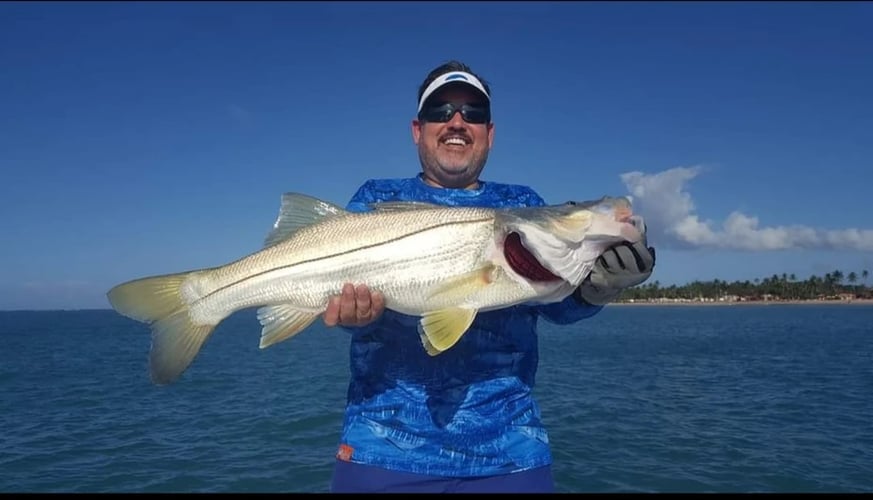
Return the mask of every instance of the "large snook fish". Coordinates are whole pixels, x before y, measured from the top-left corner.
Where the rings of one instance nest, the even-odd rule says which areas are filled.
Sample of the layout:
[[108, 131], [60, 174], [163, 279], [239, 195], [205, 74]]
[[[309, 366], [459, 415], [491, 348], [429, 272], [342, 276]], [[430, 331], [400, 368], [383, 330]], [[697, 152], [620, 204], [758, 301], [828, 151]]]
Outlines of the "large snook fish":
[[540, 207], [494, 209], [440, 206], [414, 202], [375, 203], [371, 212], [351, 213], [338, 206], [304, 195], [287, 192], [282, 198], [280, 214], [262, 250], [223, 266], [133, 280], [110, 289], [107, 296], [113, 308], [121, 314], [152, 325], [150, 364], [152, 382], [159, 384], [172, 383], [187, 369], [216, 325], [235, 311], [261, 305], [257, 315], [262, 327], [260, 343], [261, 349], [299, 333], [325, 311], [329, 296], [339, 294], [344, 283], [363, 283], [383, 294], [388, 309], [420, 317], [419, 330], [424, 349], [434, 356], [452, 347], [470, 326], [478, 311], [492, 310], [526, 302], [548, 303], [563, 300], [587, 277], [597, 257], [610, 246], [620, 241], [637, 242], [642, 235], [632, 223], [630, 202], [625, 198], [605, 198], [595, 201]]

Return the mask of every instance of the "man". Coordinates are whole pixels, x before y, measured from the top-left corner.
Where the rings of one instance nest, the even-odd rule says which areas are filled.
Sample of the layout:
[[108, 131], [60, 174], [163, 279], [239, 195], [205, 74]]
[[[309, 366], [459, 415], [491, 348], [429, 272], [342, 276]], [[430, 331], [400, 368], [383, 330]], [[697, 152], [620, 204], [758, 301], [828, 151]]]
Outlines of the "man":
[[[420, 342], [415, 318], [387, 310], [383, 295], [363, 284], [346, 284], [339, 296], [332, 297], [323, 318], [327, 326], [341, 325], [352, 332], [350, 355], [351, 381], [331, 491], [340, 492], [554, 492], [550, 449], [538, 406], [531, 396], [538, 360], [536, 324], [540, 316], [556, 324], [569, 324], [596, 314], [624, 288], [644, 282], [653, 270], [655, 254], [644, 242], [634, 245], [620, 245], [604, 253], [587, 281], [563, 302], [545, 305], [522, 305], [478, 314], [470, 329], [454, 347], [436, 357], [427, 355]], [[349, 210], [366, 211], [371, 203], [405, 200], [452, 205], [502, 207], [546, 204], [532, 188], [484, 181], [480, 177], [494, 139], [489, 86], [462, 63], [453, 60], [432, 70], [418, 91], [418, 114], [412, 122], [412, 137], [418, 149], [422, 172], [413, 178], [370, 180], [362, 185], [348, 204]], [[519, 259], [532, 258], [520, 245], [506, 245]]]

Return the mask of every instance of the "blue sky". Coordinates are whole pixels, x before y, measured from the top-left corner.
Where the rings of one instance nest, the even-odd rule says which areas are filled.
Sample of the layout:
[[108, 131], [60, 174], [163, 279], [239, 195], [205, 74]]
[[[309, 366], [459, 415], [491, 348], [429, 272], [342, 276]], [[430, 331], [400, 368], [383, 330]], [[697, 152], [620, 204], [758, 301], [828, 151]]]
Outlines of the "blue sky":
[[409, 130], [420, 82], [433, 67], [454, 57], [467, 63], [491, 84], [496, 136], [484, 179], [531, 185], [550, 203], [629, 193], [650, 226], [650, 242], [659, 249], [654, 281], [680, 284], [696, 279], [750, 279], [789, 272], [801, 278], [833, 271], [873, 271], [873, 227], [870, 190], [873, 182], [873, 4], [860, 2], [488, 3], [196, 2], [0, 3], [0, 10], [0, 310], [108, 308], [105, 292], [117, 283], [142, 276], [219, 265], [258, 250], [275, 219], [283, 191], [298, 191], [343, 204], [367, 178], [410, 176], [421, 170]]

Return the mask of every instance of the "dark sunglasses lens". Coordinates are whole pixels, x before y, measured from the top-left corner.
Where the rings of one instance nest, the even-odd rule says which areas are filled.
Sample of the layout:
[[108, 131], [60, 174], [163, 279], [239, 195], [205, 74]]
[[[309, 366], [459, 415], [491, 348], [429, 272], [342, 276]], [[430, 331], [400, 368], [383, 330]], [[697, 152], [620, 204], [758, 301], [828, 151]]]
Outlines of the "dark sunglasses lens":
[[466, 122], [474, 124], [483, 124], [488, 122], [490, 118], [487, 108], [480, 107], [464, 106], [462, 109], [462, 117]]
[[420, 119], [429, 122], [438, 122], [440, 123], [449, 121], [454, 112], [454, 108], [449, 104], [443, 104], [445, 105], [429, 107], [422, 110]]
[[468, 123], [477, 124], [482, 124], [487, 123], [490, 119], [490, 114], [487, 107], [482, 107], [466, 105], [456, 107], [451, 102], [437, 106], [433, 106], [423, 109], [419, 117], [422, 121], [442, 123], [447, 122], [451, 119], [455, 112], [460, 111], [464, 120]]

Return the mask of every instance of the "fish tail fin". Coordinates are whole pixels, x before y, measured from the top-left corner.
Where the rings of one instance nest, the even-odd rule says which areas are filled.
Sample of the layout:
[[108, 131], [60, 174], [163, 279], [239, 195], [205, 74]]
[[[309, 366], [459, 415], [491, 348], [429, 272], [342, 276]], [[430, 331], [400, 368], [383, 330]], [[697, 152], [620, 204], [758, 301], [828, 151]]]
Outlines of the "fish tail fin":
[[147, 323], [152, 323], [169, 315], [180, 308], [187, 307], [181, 292], [181, 286], [192, 273], [177, 273], [134, 280], [116, 286], [107, 293], [107, 298], [114, 309], [121, 314], [136, 320]]
[[150, 371], [153, 384], [164, 385], [173, 382], [187, 369], [218, 322], [202, 324], [193, 321], [189, 312], [189, 303], [181, 291], [181, 286], [195, 271], [139, 279], [116, 286], [106, 294], [114, 310], [123, 315], [150, 325], [152, 333], [152, 344], [150, 354]]

